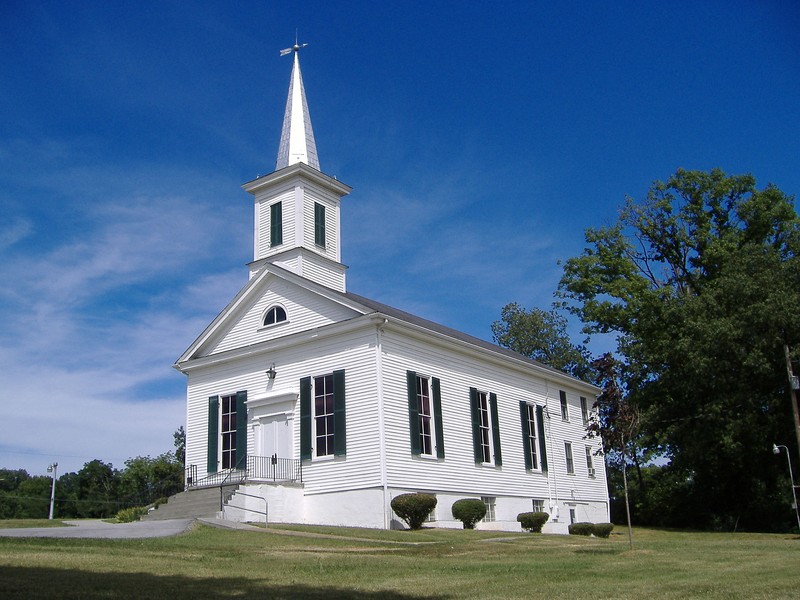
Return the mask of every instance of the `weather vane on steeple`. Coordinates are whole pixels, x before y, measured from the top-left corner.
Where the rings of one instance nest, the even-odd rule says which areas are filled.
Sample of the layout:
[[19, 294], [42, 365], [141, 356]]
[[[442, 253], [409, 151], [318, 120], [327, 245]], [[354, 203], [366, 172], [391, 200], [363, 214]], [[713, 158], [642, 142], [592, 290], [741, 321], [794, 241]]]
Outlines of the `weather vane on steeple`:
[[284, 56], [292, 52], [298, 52], [302, 48], [306, 47], [309, 44], [305, 43], [301, 45], [298, 42], [297, 30], [296, 33], [296, 37], [294, 46], [289, 48], [284, 49], [280, 51], [280, 56]]

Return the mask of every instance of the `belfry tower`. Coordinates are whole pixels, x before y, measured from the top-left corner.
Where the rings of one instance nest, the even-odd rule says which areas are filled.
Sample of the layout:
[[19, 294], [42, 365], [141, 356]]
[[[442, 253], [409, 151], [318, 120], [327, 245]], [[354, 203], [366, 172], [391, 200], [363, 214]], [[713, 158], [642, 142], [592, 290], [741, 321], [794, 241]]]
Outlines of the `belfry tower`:
[[306, 46], [295, 44], [292, 48], [282, 51], [280, 55], [293, 54], [293, 63], [275, 171], [243, 185], [243, 189], [254, 196], [254, 261], [249, 265], [251, 278], [267, 261], [318, 283], [342, 292], [346, 291], [345, 275], [346, 267], [341, 261], [340, 210], [341, 198], [351, 191], [350, 187], [321, 172], [299, 62], [299, 50]]

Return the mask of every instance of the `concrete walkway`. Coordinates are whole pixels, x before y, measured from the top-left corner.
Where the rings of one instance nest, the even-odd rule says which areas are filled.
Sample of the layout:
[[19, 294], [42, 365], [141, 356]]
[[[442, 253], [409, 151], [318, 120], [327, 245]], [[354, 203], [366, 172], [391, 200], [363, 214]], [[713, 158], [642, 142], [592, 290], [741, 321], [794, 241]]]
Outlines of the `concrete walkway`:
[[131, 523], [117, 524], [110, 523], [100, 520], [63, 520], [67, 527], [0, 529], [0, 537], [37, 537], [62, 538], [134, 539], [164, 537], [176, 535], [186, 532], [196, 520], [188, 518], [156, 521], [139, 521]]

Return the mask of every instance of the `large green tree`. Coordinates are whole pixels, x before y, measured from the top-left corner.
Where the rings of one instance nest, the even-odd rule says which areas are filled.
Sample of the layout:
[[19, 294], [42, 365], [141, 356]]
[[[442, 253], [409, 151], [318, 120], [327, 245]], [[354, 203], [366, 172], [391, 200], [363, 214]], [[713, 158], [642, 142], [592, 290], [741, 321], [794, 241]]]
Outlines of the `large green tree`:
[[795, 446], [782, 346], [800, 346], [800, 224], [792, 199], [771, 184], [760, 191], [751, 175], [728, 176], [719, 170], [704, 172], [679, 170], [665, 182], [656, 182], [642, 202], [628, 198], [615, 224], [587, 231], [585, 252], [566, 262], [558, 293], [584, 322], [586, 333], [615, 333], [629, 399], [642, 409], [641, 427], [682, 478], [691, 502], [692, 525], [763, 528], [777, 526], [780, 497], [776, 492], [786, 469], [770, 452], [773, 441]]

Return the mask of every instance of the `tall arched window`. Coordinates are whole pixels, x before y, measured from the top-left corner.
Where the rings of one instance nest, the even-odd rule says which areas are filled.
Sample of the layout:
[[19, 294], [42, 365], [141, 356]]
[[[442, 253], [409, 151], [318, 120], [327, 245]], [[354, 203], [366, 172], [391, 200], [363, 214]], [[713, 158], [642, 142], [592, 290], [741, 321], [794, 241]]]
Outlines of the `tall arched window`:
[[266, 313], [264, 318], [263, 325], [266, 326], [273, 325], [280, 322], [286, 321], [287, 317], [285, 309], [281, 306], [275, 305], [268, 309]]

